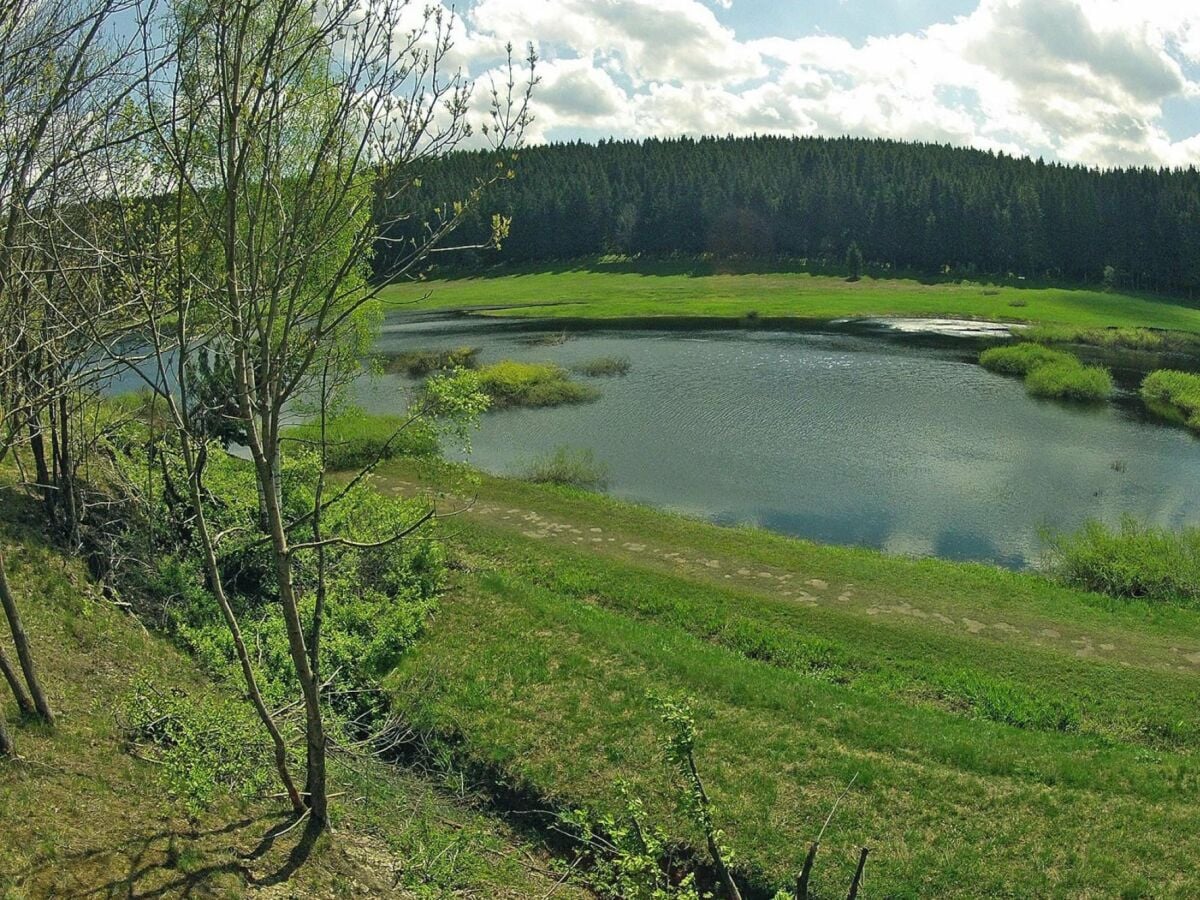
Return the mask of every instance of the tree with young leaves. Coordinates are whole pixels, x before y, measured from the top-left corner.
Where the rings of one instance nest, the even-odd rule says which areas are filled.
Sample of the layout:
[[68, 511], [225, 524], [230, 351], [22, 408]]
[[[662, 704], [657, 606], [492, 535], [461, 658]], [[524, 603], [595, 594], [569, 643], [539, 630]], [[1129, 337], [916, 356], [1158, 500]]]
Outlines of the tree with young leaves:
[[[311, 555], [338, 548], [366, 550], [398, 541], [428, 519], [423, 518], [374, 543], [321, 532], [321, 512], [337, 499], [318, 492], [314, 508], [301, 518], [288, 518], [281, 462], [284, 423], [298, 406], [317, 402], [323, 410], [357, 372], [378, 328], [377, 286], [369, 279], [373, 248], [391, 218], [421, 219], [421, 231], [395, 247], [389, 277], [404, 277], [437, 248], [479, 201], [489, 184], [510, 175], [504, 164], [478, 178], [460, 199], [431, 211], [407, 204], [425, 164], [469, 137], [470, 83], [447, 67], [453, 23], [439, 12], [421, 12], [404, 0], [316, 2], [312, 0], [179, 0], [166, 23], [177, 65], [146, 81], [145, 108], [154, 136], [146, 143], [154, 199], [142, 197], [125, 204], [126, 233], [148, 236], [121, 289], [143, 307], [139, 328], [150, 344], [149, 363], [136, 366], [167, 408], [187, 476], [188, 494], [208, 582], [232, 635], [248, 692], [275, 745], [277, 770], [294, 808], [322, 827], [328, 819], [326, 765], [328, 734], [323, 706], [320, 658], [322, 595], [318, 584], [315, 610], [308, 613], [298, 567]], [[222, 535], [213, 533], [205, 514], [204, 466], [208, 448], [197, 354], [217, 353], [231, 393], [221, 415], [249, 452], [260, 498], [259, 532], [273, 562], [273, 593], [285, 623], [288, 651], [304, 716], [305, 774], [303, 790], [293, 780], [285, 737], [264, 699], [218, 564]], [[507, 83], [495, 89], [486, 135], [495, 147], [514, 146], [525, 126], [528, 91], [517, 90], [511, 59]], [[449, 386], [437, 403], [470, 407], [472, 400]], [[483, 246], [499, 241], [507, 227], [498, 217]]]

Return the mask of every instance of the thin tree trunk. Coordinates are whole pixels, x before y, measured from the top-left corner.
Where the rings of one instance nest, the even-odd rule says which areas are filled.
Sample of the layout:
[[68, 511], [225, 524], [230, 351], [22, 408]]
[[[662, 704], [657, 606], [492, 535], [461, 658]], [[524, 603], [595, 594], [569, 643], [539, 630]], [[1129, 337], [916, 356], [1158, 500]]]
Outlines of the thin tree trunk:
[[35, 708], [19, 677], [18, 677], [2, 647], [0, 647], [0, 671], [10, 686], [22, 715], [31, 716], [35, 714]]
[[259, 717], [272, 739], [276, 769], [294, 811], [298, 813], [304, 810], [304, 804], [288, 768], [286, 744], [261, 694], [241, 630], [224, 589], [211, 536], [204, 513], [198, 473], [190, 441], [185, 431], [181, 430], [181, 446], [190, 473], [189, 482], [190, 496], [196, 518], [196, 530], [200, 538], [206, 573], [228, 629], [232, 637], [248, 693]]
[[7, 727], [3, 713], [0, 710], [0, 758], [14, 756], [14, 748], [8, 733]]
[[37, 715], [50, 725], [54, 725], [54, 716], [38, 678], [29, 643], [14, 596], [11, 591], [6, 575], [6, 568], [3, 554], [0, 550], [0, 601], [3, 605], [9, 625], [18, 657]]
[[51, 488], [51, 478], [46, 461], [45, 444], [40, 418], [35, 414], [31, 414], [28, 422], [29, 444], [34, 463], [38, 487], [49, 514], [53, 515], [53, 492]]
[[809, 887], [811, 875], [815, 860], [819, 847], [819, 842], [814, 842], [810, 847], [806, 856], [797, 884], [795, 895], [796, 900], [809, 900]]
[[317, 545], [317, 578], [313, 616], [308, 645], [310, 664], [315, 681], [320, 682], [320, 644], [327, 590], [326, 571], [327, 567], [326, 548], [322, 544], [322, 513], [326, 470], [328, 463], [327, 429], [328, 395], [328, 363], [322, 373], [320, 419], [320, 466], [313, 504], [312, 530], [313, 540]]
[[701, 804], [704, 810], [706, 823], [705, 828], [707, 845], [712, 861], [725, 888], [728, 900], [743, 900], [740, 891], [725, 861], [708, 817], [710, 802], [693, 755], [689, 750], [687, 758], [691, 776]]
[[870, 849], [864, 846], [861, 850], [859, 859], [855, 874], [848, 894], [848, 900], [856, 900], [861, 885], [867, 858]]
[[59, 397], [59, 411], [61, 442], [61, 467], [59, 488], [62, 498], [64, 523], [67, 537], [71, 547], [78, 547], [80, 540], [80, 520], [75, 465], [70, 444], [70, 421], [67, 396]]
[[255, 453], [262, 493], [267, 509], [281, 605], [284, 617], [290, 653], [301, 687], [306, 716], [306, 739], [307, 761], [306, 790], [308, 806], [313, 820], [319, 827], [327, 824], [326, 734], [323, 723], [319, 685], [312, 668], [299, 612], [292, 574], [291, 557], [283, 520], [277, 471], [274, 460], [278, 451], [274, 448], [270, 455], [263, 454], [260, 446]]

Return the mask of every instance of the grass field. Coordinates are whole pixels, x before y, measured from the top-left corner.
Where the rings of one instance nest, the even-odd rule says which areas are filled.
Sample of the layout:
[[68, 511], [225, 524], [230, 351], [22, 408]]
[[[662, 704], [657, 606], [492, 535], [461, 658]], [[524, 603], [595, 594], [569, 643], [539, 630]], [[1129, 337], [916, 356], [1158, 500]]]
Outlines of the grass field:
[[[724, 529], [583, 493], [484, 477], [472, 512], [451, 520], [460, 573], [426, 637], [394, 676], [393, 689], [418, 723], [451, 738], [461, 761], [546, 805], [612, 808], [618, 777], [632, 782], [654, 818], [693, 842], [698, 838], [675, 812], [651, 694], [695, 698], [700, 731], [699, 760], [741, 873], [761, 894], [790, 884], [835, 798], [855, 779], [825, 839], [816, 878], [821, 897], [844, 896], [858, 846], [872, 847], [865, 897], [1196, 896], [1200, 817], [1195, 696], [1200, 684], [1200, 613], [1180, 606], [1117, 601], [1063, 589], [1038, 576], [933, 560], [909, 561], [862, 550], [825, 547], [746, 529]], [[413, 490], [414, 471], [397, 464], [378, 483], [396, 492]]]
[[743, 318], [749, 316], [822, 320], [861, 316], [959, 317], [1006, 322], [1023, 322], [1076, 328], [1151, 328], [1193, 333], [1200, 332], [1200, 309], [1169, 299], [1079, 289], [999, 286], [976, 283], [924, 284], [913, 280], [868, 278], [852, 283], [840, 277], [817, 276], [796, 272], [770, 273], [749, 272], [727, 273], [704, 268], [702, 275], [685, 265], [668, 263], [593, 264], [553, 271], [505, 274], [392, 285], [383, 291], [383, 300], [396, 309], [457, 309], [483, 307], [481, 315], [591, 319], [674, 316]]
[[[333, 756], [335, 830], [311, 843], [280, 800], [263, 798], [244, 803], [225, 798], [193, 818], [159, 781], [159, 767], [130, 753], [123, 738], [119, 712], [131, 683], [142, 675], [158, 686], [196, 699], [236, 693], [207, 681], [194, 662], [99, 596], [81, 563], [68, 560], [22, 522], [7, 492], [0, 508], [0, 537], [49, 697], [60, 722], [55, 730], [20, 721], [6, 686], [1, 706], [20, 757], [0, 762], [0, 896], [15, 899], [49, 897], [406, 897], [475, 896], [521, 898], [547, 895], [560, 879], [546, 871], [547, 858], [500, 822], [475, 811], [430, 780], [393, 766]], [[555, 897], [586, 896], [570, 884], [561, 884]]]

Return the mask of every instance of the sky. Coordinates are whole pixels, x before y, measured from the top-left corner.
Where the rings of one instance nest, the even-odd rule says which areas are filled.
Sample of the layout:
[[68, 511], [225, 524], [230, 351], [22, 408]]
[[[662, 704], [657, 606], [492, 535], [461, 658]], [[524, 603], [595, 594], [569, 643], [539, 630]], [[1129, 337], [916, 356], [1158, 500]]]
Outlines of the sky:
[[476, 79], [483, 98], [508, 41], [519, 49], [532, 41], [539, 58], [530, 141], [717, 134], [849, 135], [947, 143], [1092, 166], [1200, 166], [1200, 0], [471, 0], [466, 4], [453, 4], [459, 19], [454, 61]]

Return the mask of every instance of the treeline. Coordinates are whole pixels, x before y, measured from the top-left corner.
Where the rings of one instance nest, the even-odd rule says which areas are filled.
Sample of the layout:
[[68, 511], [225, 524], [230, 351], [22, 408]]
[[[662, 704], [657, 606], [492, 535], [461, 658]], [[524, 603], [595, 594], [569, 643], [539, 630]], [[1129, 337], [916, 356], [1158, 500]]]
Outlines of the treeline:
[[[558, 144], [525, 148], [517, 157], [462, 151], [431, 162], [418, 187], [426, 209], [432, 211], [469, 195], [474, 184], [504, 166], [514, 175], [489, 193], [486, 204], [468, 217], [457, 237], [466, 243], [486, 243], [492, 232], [491, 213], [512, 218], [512, 229], [497, 259], [524, 264], [603, 254], [774, 256], [842, 263], [855, 243], [871, 266], [924, 272], [1052, 277], [1089, 283], [1107, 279], [1120, 286], [1190, 293], [1200, 287], [1200, 171], [1131, 169], [1103, 171], [945, 146], [847, 138], [732, 137]], [[414, 219], [400, 225], [389, 237], [419, 238], [422, 222]], [[376, 264], [387, 269], [394, 244], [382, 243]]]

